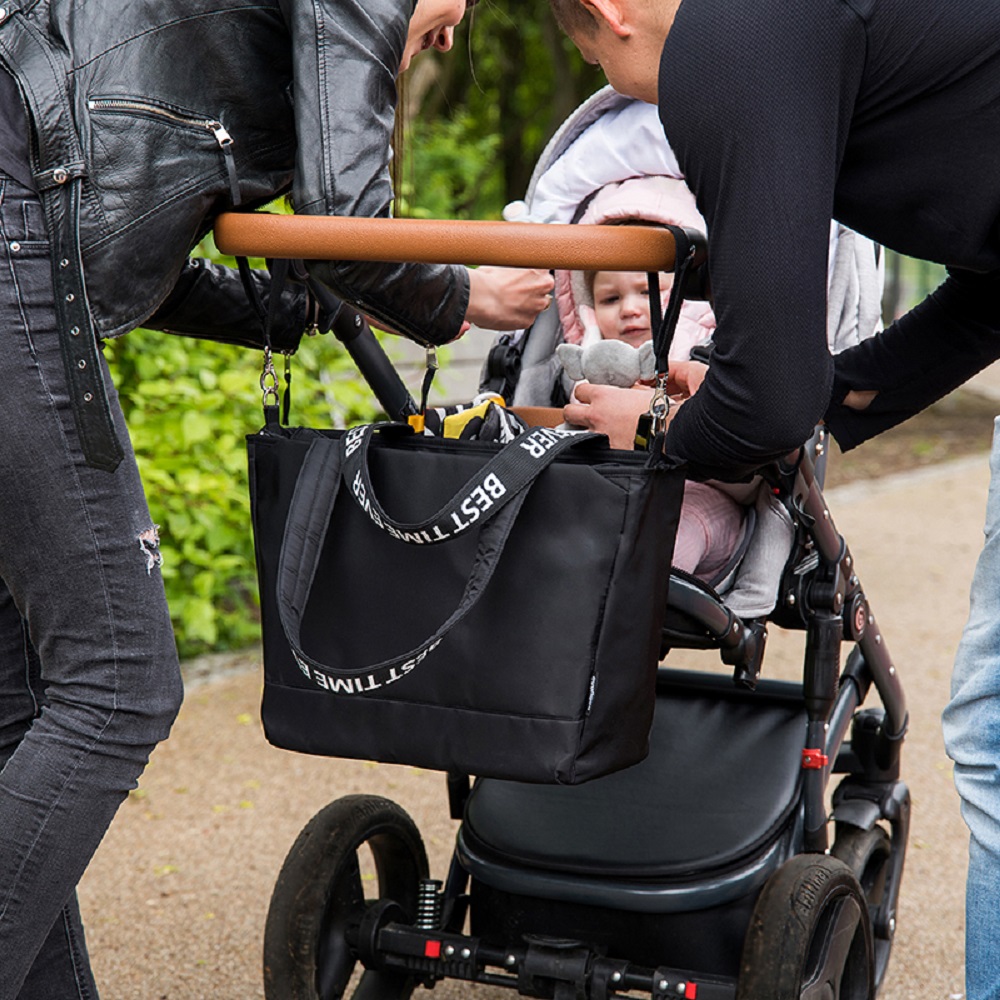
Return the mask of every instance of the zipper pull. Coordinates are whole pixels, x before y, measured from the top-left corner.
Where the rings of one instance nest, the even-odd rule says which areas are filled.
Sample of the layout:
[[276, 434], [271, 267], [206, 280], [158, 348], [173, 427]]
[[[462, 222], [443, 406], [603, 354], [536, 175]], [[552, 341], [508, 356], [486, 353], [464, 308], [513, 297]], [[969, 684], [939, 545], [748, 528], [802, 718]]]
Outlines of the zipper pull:
[[209, 121], [205, 123], [212, 132], [220, 146], [224, 149], [233, 144], [233, 140], [230, 134], [220, 122], [216, 121]]
[[210, 129], [217, 142], [222, 150], [224, 156], [231, 193], [233, 208], [238, 207], [242, 202], [233, 149], [234, 141], [231, 135], [219, 121], [210, 120], [205, 123], [207, 128]]

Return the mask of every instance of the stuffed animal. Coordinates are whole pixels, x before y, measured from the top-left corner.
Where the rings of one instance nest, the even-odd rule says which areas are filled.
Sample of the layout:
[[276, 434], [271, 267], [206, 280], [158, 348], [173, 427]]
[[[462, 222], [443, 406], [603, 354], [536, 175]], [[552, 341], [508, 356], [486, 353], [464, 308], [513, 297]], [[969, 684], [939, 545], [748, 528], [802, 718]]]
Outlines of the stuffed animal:
[[652, 342], [648, 341], [637, 348], [623, 341], [615, 340], [601, 340], [585, 346], [561, 343], [556, 349], [556, 354], [568, 377], [574, 382], [586, 379], [589, 383], [629, 388], [641, 379], [651, 379], [655, 374], [655, 357]]

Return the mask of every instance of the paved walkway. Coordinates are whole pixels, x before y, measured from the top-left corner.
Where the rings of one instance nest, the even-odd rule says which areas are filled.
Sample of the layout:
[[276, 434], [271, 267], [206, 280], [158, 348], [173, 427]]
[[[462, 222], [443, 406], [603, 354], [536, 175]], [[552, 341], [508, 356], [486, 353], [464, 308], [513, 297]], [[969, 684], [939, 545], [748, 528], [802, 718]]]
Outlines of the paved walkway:
[[[273, 749], [265, 743], [257, 716], [260, 682], [256, 670], [193, 682], [172, 738], [156, 752], [139, 791], [124, 805], [80, 888], [93, 958], [105, 1000], [253, 1000], [262, 996], [259, 973], [262, 928], [270, 891], [285, 852], [306, 820], [330, 799], [362, 790], [390, 796], [411, 812], [426, 837], [434, 875], [444, 874], [455, 830], [447, 816], [443, 777], [409, 768], [310, 758]], [[858, 569], [904, 681], [911, 709], [911, 732], [904, 758], [904, 775], [913, 792], [913, 824], [895, 948], [884, 1000], [946, 1000], [962, 996], [963, 893], [966, 839], [940, 734], [939, 715], [948, 695], [951, 661], [967, 610], [967, 589], [980, 542], [988, 473], [986, 455], [877, 482], [846, 487], [827, 497], [836, 522], [854, 552]], [[774, 635], [764, 670], [774, 677], [801, 668], [801, 638]], [[497, 998], [505, 991], [450, 987], [434, 991], [437, 997]]]

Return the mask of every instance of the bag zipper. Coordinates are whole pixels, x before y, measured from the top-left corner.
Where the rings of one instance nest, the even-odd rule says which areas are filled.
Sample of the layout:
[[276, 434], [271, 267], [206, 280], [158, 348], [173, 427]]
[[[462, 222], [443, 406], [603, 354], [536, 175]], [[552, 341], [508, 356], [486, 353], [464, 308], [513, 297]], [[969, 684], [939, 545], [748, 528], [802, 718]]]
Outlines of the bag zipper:
[[223, 153], [234, 206], [238, 206], [241, 202], [233, 148], [234, 141], [230, 133], [219, 120], [205, 117], [185, 114], [152, 102], [126, 98], [89, 98], [87, 104], [90, 111], [117, 113], [137, 113], [159, 118], [190, 128], [211, 133]]

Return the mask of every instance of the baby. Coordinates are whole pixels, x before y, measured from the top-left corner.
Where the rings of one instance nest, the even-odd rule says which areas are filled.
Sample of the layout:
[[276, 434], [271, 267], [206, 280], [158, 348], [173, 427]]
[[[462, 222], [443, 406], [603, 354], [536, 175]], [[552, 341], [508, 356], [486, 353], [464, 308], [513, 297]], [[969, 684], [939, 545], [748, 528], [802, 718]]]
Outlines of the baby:
[[[726, 493], [709, 483], [688, 481], [686, 485], [672, 564], [710, 584], [719, 582], [744, 535], [744, 509]], [[618, 340], [637, 348], [652, 340], [648, 278], [644, 272], [597, 271], [584, 274], [584, 283], [592, 303], [593, 323], [603, 340]], [[651, 388], [638, 383], [633, 389], [621, 389], [621, 424], [633, 432], [636, 419], [648, 406]], [[672, 284], [672, 275], [660, 275], [661, 302]], [[576, 386], [565, 416], [570, 420], [572, 407], [576, 404]], [[580, 309], [585, 326], [590, 318], [585, 312], [588, 307], [581, 304]], [[612, 439], [612, 445], [627, 446], [628, 441]]]

